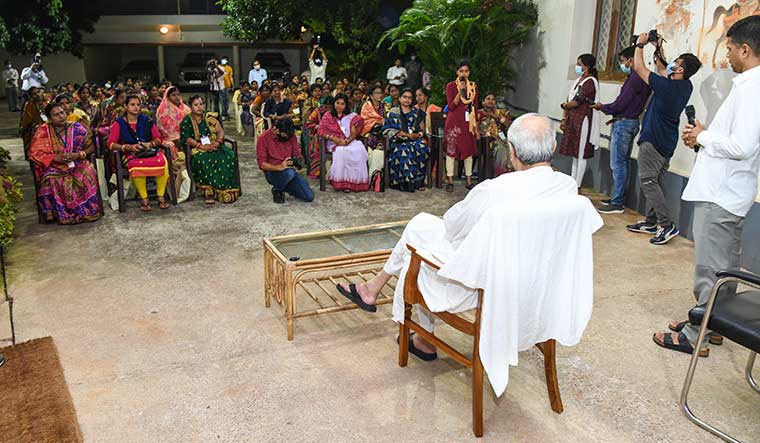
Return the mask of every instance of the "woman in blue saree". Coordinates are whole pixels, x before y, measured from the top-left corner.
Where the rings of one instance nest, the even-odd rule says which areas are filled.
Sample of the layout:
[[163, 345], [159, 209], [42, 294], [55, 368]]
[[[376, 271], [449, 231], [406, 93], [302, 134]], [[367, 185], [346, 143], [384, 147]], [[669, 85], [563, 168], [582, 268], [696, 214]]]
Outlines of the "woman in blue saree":
[[383, 132], [389, 139], [388, 159], [390, 178], [390, 187], [406, 192], [422, 191], [426, 188], [424, 186], [426, 164], [429, 156], [429, 148], [426, 144], [424, 137], [425, 129], [424, 125], [425, 113], [412, 107], [413, 90], [406, 88], [402, 92], [399, 98], [399, 106], [391, 109], [386, 117]]

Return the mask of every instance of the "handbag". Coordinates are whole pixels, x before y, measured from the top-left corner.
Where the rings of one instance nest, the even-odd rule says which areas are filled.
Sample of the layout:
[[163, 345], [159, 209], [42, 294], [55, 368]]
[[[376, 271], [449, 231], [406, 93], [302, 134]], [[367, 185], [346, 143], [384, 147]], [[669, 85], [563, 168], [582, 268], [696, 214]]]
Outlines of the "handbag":
[[159, 150], [158, 148], [152, 148], [145, 150], [134, 153], [134, 157], [139, 158], [149, 158], [154, 157], [158, 154]]
[[376, 137], [381, 138], [383, 135], [382, 130], [383, 126], [379, 124], [374, 124], [370, 131], [370, 134]]
[[383, 178], [383, 171], [377, 169], [372, 175], [370, 182], [370, 188], [375, 192], [385, 192], [385, 184]]

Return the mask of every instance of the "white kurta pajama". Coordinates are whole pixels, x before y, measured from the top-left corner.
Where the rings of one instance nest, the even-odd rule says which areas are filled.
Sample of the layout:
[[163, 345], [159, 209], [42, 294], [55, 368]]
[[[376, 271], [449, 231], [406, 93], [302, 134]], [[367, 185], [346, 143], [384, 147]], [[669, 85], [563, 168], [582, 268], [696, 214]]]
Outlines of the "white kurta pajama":
[[[472, 243], [482, 241], [483, 225], [476, 231], [480, 237], [464, 242], [489, 210], [503, 208], [508, 216], [510, 207], [518, 208], [527, 204], [543, 206], [549, 209], [582, 199], [587, 203], [586, 224], [577, 228], [582, 232], [588, 231], [588, 248], [590, 248], [590, 233], [601, 227], [601, 220], [589, 201], [577, 195], [577, 184], [571, 177], [544, 166], [500, 176], [484, 182], [473, 189], [464, 200], [451, 208], [442, 219], [429, 214], [419, 214], [410, 221], [385, 266], [384, 272], [398, 276], [393, 307], [393, 320], [402, 323], [404, 319], [403, 285], [411, 257], [407, 243], [414, 247], [423, 255], [439, 263], [457, 262], [456, 269], [447, 264], [439, 273], [422, 263], [418, 283], [426, 303], [433, 312], [463, 312], [477, 307], [477, 287], [485, 289], [487, 294], [498, 294], [502, 297], [507, 293], [531, 293], [532, 288], [523, 287], [504, 278], [509, 273], [506, 267], [503, 272], [486, 272], [474, 269], [479, 265], [490, 267], [492, 263], [485, 263], [486, 255], [497, 255], [503, 263], [515, 262], [510, 257], [521, 253], [520, 262], [532, 263], [533, 258], [545, 259], [545, 254], [528, 255], [532, 248], [521, 248], [508, 244], [499, 245], [495, 248], [504, 252], [502, 257]], [[501, 322], [504, 331], [515, 332], [506, 324], [513, 318], [492, 319], [486, 311], [486, 306], [494, 306], [485, 301], [481, 334], [481, 357], [497, 396], [504, 392], [508, 379], [507, 364], [516, 364], [516, 354], [523, 343], [521, 331], [514, 334], [519, 336], [506, 340], [500, 336], [482, 346]], [[565, 328], [567, 333], [554, 338], [569, 345], [582, 333], [590, 315], [590, 304], [587, 309], [578, 309], [576, 324]], [[433, 331], [433, 315], [418, 307], [419, 324], [427, 330]], [[578, 293], [591, 296], [592, 279], [586, 278]], [[580, 259], [578, 264], [589, 268], [590, 252]], [[547, 332], [545, 328], [526, 336], [532, 339]], [[536, 248], [552, 250], [552, 246], [535, 241]], [[490, 274], [502, 274], [496, 283]], [[491, 216], [487, 223], [501, 224], [500, 220], [493, 221]], [[544, 273], [541, 263], [533, 265]], [[547, 274], [546, 279], [551, 281], [552, 274]], [[470, 282], [471, 287], [459, 282]], [[566, 277], [568, 272], [558, 273]], [[490, 351], [495, 355], [483, 355]], [[472, 278], [477, 275], [485, 278]]]

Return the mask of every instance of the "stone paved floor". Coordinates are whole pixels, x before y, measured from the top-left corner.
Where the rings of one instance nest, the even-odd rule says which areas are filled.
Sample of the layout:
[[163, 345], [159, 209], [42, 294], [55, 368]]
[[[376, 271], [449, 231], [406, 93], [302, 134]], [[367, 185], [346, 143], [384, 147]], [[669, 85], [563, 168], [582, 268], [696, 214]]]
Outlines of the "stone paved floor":
[[[27, 163], [15, 159], [9, 168], [25, 182], [27, 199], [18, 215], [17, 239], [9, 251], [10, 290], [16, 299], [17, 333], [21, 341], [51, 334], [56, 341], [82, 428], [87, 442], [476, 442], [470, 431], [470, 373], [447, 357], [428, 364], [411, 357], [408, 368], [397, 367], [396, 325], [390, 321], [387, 305], [374, 316], [355, 311], [298, 320], [295, 341], [287, 342], [282, 309], [263, 307], [262, 237], [406, 219], [423, 210], [439, 215], [464, 196], [461, 185], [453, 195], [436, 190], [407, 195], [396, 192], [357, 194], [319, 193], [311, 205], [291, 201], [276, 206], [256, 166], [250, 142], [242, 147], [243, 198], [234, 205], [206, 207], [199, 201], [148, 214], [140, 213], [134, 201], [125, 214], [111, 212], [99, 223], [70, 227], [37, 225]], [[682, 318], [691, 301], [693, 245], [680, 237], [666, 247], [651, 247], [643, 236], [627, 233], [623, 225], [637, 218], [632, 214], [605, 217], [606, 226], [595, 236], [595, 305], [593, 317], [580, 345], [559, 350], [559, 377], [565, 408], [564, 415], [553, 414], [548, 405], [540, 356], [536, 350], [523, 353], [505, 395], [496, 399], [488, 386], [485, 394], [485, 442], [700, 442], [717, 440], [688, 422], [676, 406], [689, 356], [661, 350], [652, 343], [651, 334], [672, 318]], [[760, 440], [760, 399], [741, 378], [747, 353], [729, 342], [701, 360], [692, 396], [695, 409], [746, 442]], [[11, 136], [15, 116], [0, 113], [0, 135]], [[0, 143], [21, 159], [19, 140], [4, 138]], [[0, 308], [0, 337], [8, 336], [5, 310]], [[461, 349], [470, 343], [447, 331]]]

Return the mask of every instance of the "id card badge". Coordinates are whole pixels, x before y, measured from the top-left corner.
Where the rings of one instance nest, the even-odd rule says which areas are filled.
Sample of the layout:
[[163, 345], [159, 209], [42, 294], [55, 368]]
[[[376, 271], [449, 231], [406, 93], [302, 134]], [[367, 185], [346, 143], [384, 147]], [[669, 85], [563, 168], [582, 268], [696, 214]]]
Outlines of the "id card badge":
[[469, 122], [470, 118], [470, 113], [471, 112], [467, 111], [465, 113], [465, 121], [468, 122]]
[[499, 130], [498, 135], [501, 140], [506, 142], [507, 140], [507, 138], [503, 131], [500, 131]]
[[42, 121], [46, 123], [48, 120], [47, 116], [45, 114], [41, 114], [40, 117]]
[[300, 109], [298, 108], [294, 108], [293, 110], [293, 114], [296, 115], [300, 115]]
[[207, 136], [202, 136], [201, 139], [201, 144], [204, 145], [210, 145], [211, 143], [210, 138]]
[[68, 167], [70, 168], [74, 168], [75, 166], [75, 162], [71, 161], [70, 160], [67, 164]]

